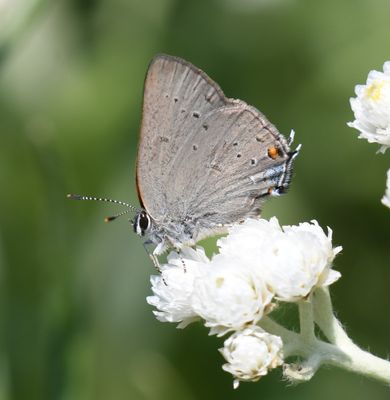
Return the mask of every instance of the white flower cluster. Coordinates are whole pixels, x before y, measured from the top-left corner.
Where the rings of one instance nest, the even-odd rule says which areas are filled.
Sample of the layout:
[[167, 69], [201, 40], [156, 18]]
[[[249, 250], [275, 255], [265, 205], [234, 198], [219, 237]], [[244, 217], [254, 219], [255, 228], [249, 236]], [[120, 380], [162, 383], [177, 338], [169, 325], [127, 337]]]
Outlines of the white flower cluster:
[[[379, 152], [384, 153], [390, 146], [390, 61], [384, 62], [383, 72], [374, 70], [369, 72], [366, 85], [356, 85], [355, 90], [357, 97], [350, 99], [351, 107], [354, 112], [355, 120], [347, 125], [360, 131], [359, 138], [365, 138], [371, 143], [377, 143], [381, 145]], [[390, 208], [390, 169], [387, 175], [387, 188], [385, 194], [382, 199], [382, 204]]]
[[365, 138], [371, 143], [377, 143], [381, 145], [379, 151], [384, 153], [390, 145], [390, 61], [384, 62], [383, 72], [372, 70], [368, 75], [366, 85], [357, 85], [355, 88], [356, 98], [350, 98], [351, 105], [355, 118], [354, 122], [349, 122], [348, 125], [360, 131], [359, 138]]
[[205, 326], [210, 328], [210, 334], [221, 336], [229, 332], [234, 332], [232, 336], [225, 341], [224, 348], [220, 350], [227, 362], [223, 368], [235, 377], [234, 386], [237, 387], [240, 380], [249, 381], [256, 381], [269, 370], [282, 364], [282, 340], [264, 331], [257, 325], [262, 318], [271, 311], [276, 301], [293, 302], [306, 298], [314, 288], [329, 285], [340, 277], [340, 273], [331, 269], [334, 258], [342, 247], [332, 248], [332, 233], [330, 229], [325, 233], [316, 221], [295, 226], [281, 226], [275, 217], [269, 221], [262, 219], [247, 219], [244, 223], [233, 226], [228, 235], [217, 242], [220, 252], [209, 259], [202, 248], [183, 248], [180, 255], [172, 251], [168, 256], [168, 263], [162, 266], [162, 274], [151, 277], [153, 295], [147, 298], [148, 303], [156, 308], [154, 313], [159, 321], [177, 323], [181, 329], [196, 320], [203, 320]]

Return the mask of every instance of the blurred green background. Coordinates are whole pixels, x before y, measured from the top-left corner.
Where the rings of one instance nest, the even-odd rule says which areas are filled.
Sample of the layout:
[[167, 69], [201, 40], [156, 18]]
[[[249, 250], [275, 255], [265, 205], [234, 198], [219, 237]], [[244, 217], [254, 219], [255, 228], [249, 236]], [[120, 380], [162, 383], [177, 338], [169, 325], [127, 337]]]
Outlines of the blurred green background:
[[[64, 195], [69, 192], [109, 196], [138, 204], [133, 179], [144, 75], [149, 61], [158, 51], [180, 56], [200, 67], [219, 83], [228, 96], [242, 99], [259, 108], [284, 134], [295, 128], [296, 142], [304, 145], [297, 161], [290, 194], [266, 204], [263, 216], [277, 215], [283, 225], [314, 219], [334, 230], [334, 243], [345, 247], [335, 264], [344, 277], [331, 288], [337, 314], [358, 344], [385, 358], [390, 352], [390, 245], [390, 211], [380, 204], [390, 155], [375, 155], [377, 147], [357, 139], [357, 133], [345, 124], [354, 118], [348, 104], [356, 83], [364, 83], [369, 69], [381, 69], [384, 61], [390, 59], [390, 2], [386, 0], [195, 0], [66, 0], [50, 1], [28, 0], [0, 0], [0, 356], [0, 400], [51, 399], [71, 400], [130, 399], [318, 399], [390, 399], [390, 390], [381, 384], [335, 369], [321, 369], [309, 383], [293, 387], [281, 381], [280, 369], [255, 384], [243, 384], [233, 392], [231, 376], [221, 370], [223, 360], [217, 350], [224, 340], [206, 336], [208, 331], [198, 323], [184, 330], [156, 321], [144, 298], [150, 294], [149, 276], [155, 271], [126, 219], [107, 225], [101, 220], [119, 209], [102, 204], [68, 202]], [[205, 245], [211, 251], [215, 243], [210, 239]]]

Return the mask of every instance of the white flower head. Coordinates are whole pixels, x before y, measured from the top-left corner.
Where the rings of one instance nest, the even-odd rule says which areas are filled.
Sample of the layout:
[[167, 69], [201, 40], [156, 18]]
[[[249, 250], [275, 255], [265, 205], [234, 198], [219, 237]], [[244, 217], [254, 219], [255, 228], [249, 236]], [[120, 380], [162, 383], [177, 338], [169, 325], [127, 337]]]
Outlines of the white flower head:
[[188, 248], [183, 248], [181, 252], [180, 256], [175, 252], [171, 252], [168, 256], [168, 263], [161, 267], [162, 271], [161, 275], [155, 275], [151, 277], [152, 290], [155, 295], [147, 297], [147, 302], [158, 309], [154, 313], [158, 320], [165, 322], [180, 322], [178, 328], [183, 328], [198, 318], [191, 305], [191, 299], [194, 281], [200, 274], [203, 268], [207, 268], [209, 261], [202, 248], [199, 247], [195, 250]]
[[377, 143], [381, 145], [379, 151], [384, 153], [390, 145], [390, 61], [384, 62], [383, 72], [372, 70], [369, 74], [367, 80], [366, 85], [357, 85], [355, 88], [356, 98], [351, 98], [350, 101], [355, 118], [354, 122], [349, 122], [348, 126], [352, 127], [360, 131], [359, 138], [367, 139], [371, 143]]
[[223, 369], [233, 375], [235, 379], [233, 384], [234, 388], [238, 387], [240, 381], [257, 381], [270, 370], [283, 364], [283, 344], [280, 337], [268, 333], [256, 326], [252, 326], [242, 331], [238, 331], [228, 338], [224, 343], [224, 347], [220, 351], [227, 363], [223, 365]]
[[263, 251], [263, 256], [261, 262], [262, 267], [261, 270], [267, 282], [273, 289], [280, 300], [292, 302], [307, 297], [315, 287], [323, 286], [327, 286], [334, 282], [341, 276], [340, 273], [331, 269], [332, 263], [335, 256], [341, 250], [341, 246], [333, 249], [331, 240], [332, 234], [330, 229], [327, 236], [315, 220], [310, 223], [303, 223], [297, 226], [284, 226], [277, 240], [265, 244]]
[[217, 243], [221, 254], [228, 256], [235, 257], [239, 256], [242, 264], [246, 265], [250, 265], [257, 262], [263, 258], [263, 243], [266, 243], [276, 241], [282, 231], [282, 229], [276, 217], [272, 217], [270, 220], [249, 218], [242, 224], [233, 225], [229, 230], [228, 236], [219, 239]]
[[280, 300], [287, 301], [295, 301], [305, 297], [317, 286], [326, 286], [334, 282], [340, 277], [340, 273], [331, 269], [331, 265], [336, 254], [340, 251], [342, 247], [332, 248], [332, 233], [330, 229], [327, 236], [316, 221], [309, 223], [303, 223], [298, 226], [286, 226], [282, 228], [275, 217], [269, 221], [249, 219], [242, 224], [234, 227], [229, 231], [229, 236], [218, 242], [221, 254], [236, 258], [237, 268], [243, 268], [250, 269], [262, 278]]
[[[205, 326], [210, 327], [210, 334], [217, 334], [219, 337], [232, 330], [239, 330], [250, 324], [256, 324], [270, 308], [269, 306], [273, 296], [273, 294], [259, 275], [254, 274], [252, 270], [245, 267], [240, 258], [221, 255], [216, 255], [210, 263], [210, 267], [205, 271], [202, 276], [195, 280], [192, 298], [192, 307], [196, 314], [205, 320]], [[240, 254], [240, 249], [236, 249], [237, 253]]]
[[390, 168], [387, 172], [387, 177], [386, 190], [385, 194], [382, 198], [382, 204], [389, 208], [390, 208]]

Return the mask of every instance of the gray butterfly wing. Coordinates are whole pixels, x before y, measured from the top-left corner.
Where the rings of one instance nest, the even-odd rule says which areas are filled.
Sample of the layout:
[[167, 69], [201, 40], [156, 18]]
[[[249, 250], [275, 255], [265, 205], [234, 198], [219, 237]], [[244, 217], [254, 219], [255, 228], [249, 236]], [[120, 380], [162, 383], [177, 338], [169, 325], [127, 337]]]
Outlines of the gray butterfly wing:
[[193, 131], [193, 122], [209, 112], [229, 103], [219, 86], [200, 70], [191, 64], [179, 58], [166, 55], [157, 55], [150, 63], [144, 85], [143, 111], [137, 165], [137, 186], [140, 202], [153, 219], [159, 221], [166, 213], [172, 209], [172, 199], [167, 194], [167, 185], [172, 178], [173, 165], [177, 155], [183, 151], [183, 144], [187, 141], [189, 133]]
[[193, 123], [191, 130], [187, 132], [186, 140], [182, 145], [182, 149], [176, 156], [171, 166], [170, 172], [172, 179], [168, 181], [165, 189], [167, 196], [167, 206], [172, 218], [185, 225], [195, 241], [222, 226], [241, 221], [250, 216], [259, 216], [262, 201], [274, 190], [280, 192], [287, 189], [291, 176], [291, 167], [293, 155], [286, 140], [268, 120], [256, 109], [239, 100], [230, 100], [229, 104], [206, 113]]
[[286, 140], [260, 112], [242, 101], [226, 98], [219, 86], [203, 72], [184, 60], [160, 54], [151, 62], [145, 82], [143, 111], [137, 168], [137, 185], [141, 203], [154, 220], [176, 241], [182, 242], [186, 239], [198, 240], [219, 228], [259, 214], [262, 200], [269, 195], [271, 190], [280, 191], [287, 188], [290, 180], [293, 155]]

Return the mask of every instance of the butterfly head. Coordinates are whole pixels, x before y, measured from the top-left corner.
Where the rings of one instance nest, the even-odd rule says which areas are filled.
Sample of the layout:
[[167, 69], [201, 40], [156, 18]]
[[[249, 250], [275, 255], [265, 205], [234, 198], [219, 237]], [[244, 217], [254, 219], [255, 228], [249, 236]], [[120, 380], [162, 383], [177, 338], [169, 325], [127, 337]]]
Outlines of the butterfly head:
[[151, 218], [145, 210], [140, 210], [136, 215], [134, 219], [133, 226], [134, 232], [140, 236], [144, 236], [150, 232], [152, 224]]

